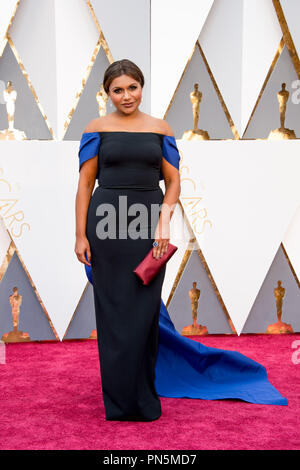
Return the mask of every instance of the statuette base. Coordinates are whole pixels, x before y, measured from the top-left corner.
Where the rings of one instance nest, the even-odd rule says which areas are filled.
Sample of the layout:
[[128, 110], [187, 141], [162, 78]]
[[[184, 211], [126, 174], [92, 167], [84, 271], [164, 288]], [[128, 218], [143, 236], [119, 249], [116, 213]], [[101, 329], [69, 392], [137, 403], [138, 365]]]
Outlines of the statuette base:
[[89, 339], [97, 339], [97, 330], [95, 329], [91, 331], [91, 335], [90, 333]]
[[0, 140], [16, 140], [20, 141], [23, 140], [27, 140], [27, 138], [25, 132], [17, 129], [9, 130], [10, 129], [0, 130]]
[[284, 128], [278, 128], [273, 130], [269, 133], [268, 140], [281, 140], [296, 139], [296, 136], [294, 131], [290, 129]]
[[292, 328], [290, 324], [287, 324], [280, 321], [268, 326], [266, 332], [266, 334], [292, 334], [294, 333]]
[[195, 327], [192, 323], [192, 325], [189, 325], [183, 328], [181, 334], [184, 335], [190, 336], [191, 335], [199, 335], [203, 336], [208, 334], [208, 331], [206, 327], [197, 323]]
[[197, 129], [192, 129], [185, 131], [182, 136], [182, 139], [187, 140], [210, 140], [210, 138], [208, 132], [203, 130]]
[[3, 334], [1, 340], [6, 343], [19, 342], [26, 342], [31, 341], [30, 337], [29, 337], [28, 333], [18, 330], [16, 331], [11, 331], [8, 333]]

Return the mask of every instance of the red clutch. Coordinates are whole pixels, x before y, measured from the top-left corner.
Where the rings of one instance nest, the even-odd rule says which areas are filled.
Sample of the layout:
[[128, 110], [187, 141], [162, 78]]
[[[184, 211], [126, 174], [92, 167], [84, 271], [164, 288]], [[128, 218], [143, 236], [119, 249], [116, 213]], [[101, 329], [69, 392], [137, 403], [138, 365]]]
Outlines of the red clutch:
[[133, 271], [143, 282], [144, 286], [145, 285], [149, 284], [152, 279], [154, 278], [164, 265], [171, 257], [176, 251], [178, 247], [168, 242], [168, 247], [166, 252], [160, 258], [156, 259], [153, 255], [153, 247], [146, 256]]

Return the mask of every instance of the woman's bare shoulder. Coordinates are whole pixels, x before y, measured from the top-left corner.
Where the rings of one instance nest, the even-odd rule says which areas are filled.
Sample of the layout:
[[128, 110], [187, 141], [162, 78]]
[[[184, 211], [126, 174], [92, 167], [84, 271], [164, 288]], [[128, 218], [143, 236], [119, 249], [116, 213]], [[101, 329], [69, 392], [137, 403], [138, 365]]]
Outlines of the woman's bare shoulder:
[[174, 133], [171, 127], [166, 120], [161, 120], [163, 121], [163, 125], [165, 130], [164, 133], [169, 136], [174, 136]]
[[159, 133], [160, 132], [166, 135], [173, 136], [174, 136], [173, 130], [166, 120], [157, 118], [152, 118], [154, 119], [153, 124], [155, 124], [155, 127], [159, 129]]
[[98, 117], [91, 120], [84, 129], [84, 132], [97, 132], [102, 130], [106, 124], [107, 118], [106, 116], [101, 116], [103, 117]]

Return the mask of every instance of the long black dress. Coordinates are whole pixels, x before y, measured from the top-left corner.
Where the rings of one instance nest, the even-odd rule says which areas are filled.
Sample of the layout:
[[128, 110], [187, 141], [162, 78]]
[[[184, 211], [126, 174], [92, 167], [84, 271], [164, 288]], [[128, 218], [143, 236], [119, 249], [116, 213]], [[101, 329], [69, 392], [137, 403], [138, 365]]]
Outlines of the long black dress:
[[[180, 157], [175, 138], [158, 133], [147, 132], [110, 131], [83, 133], [79, 151], [79, 170], [84, 162], [94, 157], [98, 159], [98, 183], [90, 202], [87, 217], [87, 235], [91, 249], [91, 268], [84, 264], [88, 279], [93, 284], [102, 388], [107, 420], [130, 420], [149, 421], [159, 418], [161, 411], [159, 396], [182, 398], [216, 399], [235, 398], [258, 404], [287, 405], [288, 401], [268, 380], [266, 367], [236, 351], [208, 347], [178, 333], [161, 298], [161, 293], [165, 272], [165, 268], [145, 287], [132, 271], [152, 247], [153, 237], [159, 216], [158, 206], [163, 202], [163, 193], [159, 186], [159, 180], [163, 179], [161, 168], [162, 156], [178, 170]], [[134, 226], [137, 214], [144, 213], [147, 209], [147, 217], [141, 218], [140, 225]], [[103, 238], [110, 227], [112, 231], [107, 238]], [[121, 216], [128, 212], [127, 219]]]
[[[155, 388], [155, 367], [158, 349], [159, 317], [161, 302], [161, 294], [165, 273], [165, 266], [148, 286], [143, 286], [138, 277], [132, 272], [152, 247], [154, 233], [159, 217], [159, 206], [163, 201], [164, 195], [159, 185], [161, 166], [161, 149], [163, 134], [148, 132], [112, 132], [99, 132], [101, 143], [99, 148], [98, 171], [98, 186], [93, 193], [88, 210], [86, 234], [90, 244], [99, 356], [105, 414], [107, 420], [131, 420], [148, 421], [158, 419], [161, 414], [161, 403]], [[147, 219], [142, 219], [138, 225], [133, 222], [140, 214], [138, 206], [131, 206], [138, 203], [146, 207]], [[113, 229], [108, 238], [103, 238], [109, 229]], [[119, 220], [119, 216], [124, 218], [125, 212], [129, 214], [125, 220]], [[102, 210], [97, 206], [109, 203], [113, 206], [101, 206]], [[140, 238], [134, 238], [134, 233], [139, 233]]]

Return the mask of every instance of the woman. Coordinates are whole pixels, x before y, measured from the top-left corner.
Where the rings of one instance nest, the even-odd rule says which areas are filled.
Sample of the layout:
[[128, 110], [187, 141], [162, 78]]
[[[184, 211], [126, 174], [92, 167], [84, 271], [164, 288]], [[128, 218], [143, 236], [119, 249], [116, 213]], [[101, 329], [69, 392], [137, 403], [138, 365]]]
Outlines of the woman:
[[[79, 157], [80, 176], [76, 198], [76, 241], [75, 252], [80, 262], [84, 263], [87, 274], [93, 286], [100, 368], [106, 420], [124, 420], [153, 421], [161, 416], [160, 396], [213, 399], [224, 398], [238, 398], [254, 403], [278, 404], [286, 405], [287, 401], [268, 381], [265, 367], [237, 352], [206, 347], [177, 333], [161, 298], [162, 285], [165, 275], [165, 266], [148, 286], [144, 286], [132, 271], [152, 248], [154, 257], [159, 258], [167, 249], [170, 233], [170, 221], [180, 194], [179, 161], [180, 157], [172, 130], [166, 121], [154, 118], [139, 110], [144, 82], [142, 71], [131, 61], [124, 59], [113, 63], [105, 71], [103, 85], [116, 110], [107, 116], [92, 120], [85, 128], [80, 142]], [[165, 195], [161, 190], [159, 182], [163, 178], [165, 182]], [[99, 184], [93, 192], [96, 177]]]

